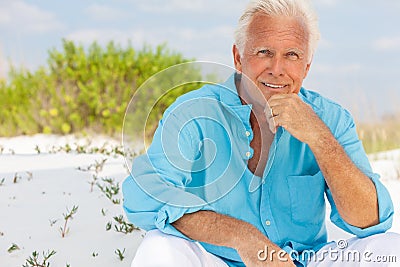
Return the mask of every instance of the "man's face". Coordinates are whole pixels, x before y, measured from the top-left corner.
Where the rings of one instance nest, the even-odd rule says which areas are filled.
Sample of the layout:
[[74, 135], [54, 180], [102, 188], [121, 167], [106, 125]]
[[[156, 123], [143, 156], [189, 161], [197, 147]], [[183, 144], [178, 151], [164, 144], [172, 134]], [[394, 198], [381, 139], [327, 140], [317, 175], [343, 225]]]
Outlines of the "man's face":
[[248, 28], [247, 38], [242, 56], [235, 45], [233, 50], [235, 65], [236, 69], [246, 75], [257, 87], [262, 93], [267, 101], [274, 94], [298, 93], [307, 74], [310, 66], [308, 50], [308, 32], [301, 20], [297, 18], [281, 17], [270, 17], [260, 13], [254, 15], [253, 19]]

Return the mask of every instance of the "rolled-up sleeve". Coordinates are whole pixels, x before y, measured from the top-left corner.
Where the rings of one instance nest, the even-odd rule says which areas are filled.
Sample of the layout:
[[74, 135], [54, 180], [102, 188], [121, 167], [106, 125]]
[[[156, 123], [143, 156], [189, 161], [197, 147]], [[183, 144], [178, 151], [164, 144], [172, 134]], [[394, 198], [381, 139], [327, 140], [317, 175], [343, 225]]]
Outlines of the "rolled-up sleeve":
[[389, 193], [380, 180], [380, 176], [373, 172], [365, 152], [361, 141], [359, 140], [354, 122], [349, 113], [345, 112], [339, 122], [340, 127], [336, 134], [336, 138], [343, 147], [350, 158], [363, 173], [371, 179], [375, 186], [378, 200], [379, 212], [379, 224], [363, 229], [349, 224], [342, 219], [338, 212], [329, 189], [326, 190], [326, 194], [331, 206], [331, 213], [330, 218], [333, 223], [344, 230], [359, 237], [364, 237], [384, 232], [391, 228], [393, 219], [394, 207]]
[[132, 167], [131, 175], [126, 178], [122, 186], [124, 201], [123, 206], [129, 220], [137, 226], [145, 230], [158, 229], [165, 233], [187, 238], [173, 227], [172, 223], [176, 221], [185, 214], [189, 213], [193, 213], [200, 210], [214, 210], [200, 197], [187, 191], [187, 185], [191, 183], [192, 178], [193, 166], [199, 153], [198, 147], [199, 141], [199, 137], [190, 132], [188, 123], [182, 119], [178, 113], [167, 113], [161, 121], [154, 135], [152, 143], [146, 154], [137, 157], [134, 161]]

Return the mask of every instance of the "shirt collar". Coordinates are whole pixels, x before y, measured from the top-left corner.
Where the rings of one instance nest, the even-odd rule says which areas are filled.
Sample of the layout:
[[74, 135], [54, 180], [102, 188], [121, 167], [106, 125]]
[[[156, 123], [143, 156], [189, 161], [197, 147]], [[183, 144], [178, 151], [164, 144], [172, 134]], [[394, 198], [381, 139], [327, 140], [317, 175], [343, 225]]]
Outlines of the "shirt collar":
[[226, 106], [229, 111], [233, 112], [240, 117], [242, 121], [247, 122], [249, 121], [252, 105], [243, 105], [238, 94], [235, 81], [237, 77], [237, 73], [233, 73], [223, 84], [220, 85], [220, 101]]

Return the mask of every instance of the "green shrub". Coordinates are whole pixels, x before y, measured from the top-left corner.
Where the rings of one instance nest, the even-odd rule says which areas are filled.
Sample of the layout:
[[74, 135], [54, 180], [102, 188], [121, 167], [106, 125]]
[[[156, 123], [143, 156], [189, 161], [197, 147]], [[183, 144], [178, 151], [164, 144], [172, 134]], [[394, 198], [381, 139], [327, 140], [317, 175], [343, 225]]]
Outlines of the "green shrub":
[[[61, 51], [54, 49], [49, 52], [48, 64], [33, 71], [11, 69], [8, 81], [0, 81], [0, 136], [30, 135], [37, 133], [47, 133], [64, 134], [80, 132], [93, 132], [114, 135], [120, 133], [125, 112], [130, 99], [143, 82], [156, 73], [170, 66], [189, 61], [180, 54], [171, 52], [163, 44], [153, 49], [147, 45], [140, 50], [134, 49], [130, 44], [124, 48], [111, 42], [104, 48], [95, 42], [86, 49], [82, 46], [75, 44], [71, 41], [63, 40], [63, 47]], [[153, 113], [148, 124], [154, 129], [164, 109], [179, 95], [197, 87], [190, 85], [174, 91], [166, 97]], [[161, 91], [156, 90], [147, 94], [156, 94]], [[149, 103], [139, 103], [145, 105]]]

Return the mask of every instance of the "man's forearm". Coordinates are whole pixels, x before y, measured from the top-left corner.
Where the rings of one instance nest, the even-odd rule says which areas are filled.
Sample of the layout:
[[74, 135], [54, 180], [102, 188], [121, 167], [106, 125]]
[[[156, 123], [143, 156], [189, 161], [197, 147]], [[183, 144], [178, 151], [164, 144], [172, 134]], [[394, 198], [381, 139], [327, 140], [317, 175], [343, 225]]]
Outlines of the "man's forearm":
[[236, 249], [241, 244], [246, 242], [250, 235], [258, 239], [264, 239], [264, 241], [269, 241], [265, 236], [249, 223], [239, 220], [229, 216], [210, 211], [199, 211], [191, 214], [186, 214], [181, 218], [172, 224], [175, 228], [191, 239], [212, 244], [215, 245], [229, 247]]
[[231, 247], [236, 250], [246, 266], [265, 266], [266, 262], [262, 261], [258, 258], [259, 251], [267, 247], [272, 250], [283, 252], [279, 254], [281, 258], [273, 257], [273, 259], [268, 259], [268, 266], [295, 266], [287, 254], [272, 242], [255, 227], [249, 223], [224, 215], [209, 211], [198, 211], [198, 212], [187, 214], [172, 224], [178, 230], [191, 239], [219, 246]]
[[320, 136], [316, 141], [309, 145], [314, 154], [320, 168], [330, 189], [337, 208], [343, 219], [350, 224], [361, 228], [365, 228], [379, 223], [379, 217], [377, 195], [375, 186], [369, 177], [360, 171], [348, 156], [343, 148], [330, 132]]

